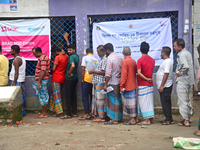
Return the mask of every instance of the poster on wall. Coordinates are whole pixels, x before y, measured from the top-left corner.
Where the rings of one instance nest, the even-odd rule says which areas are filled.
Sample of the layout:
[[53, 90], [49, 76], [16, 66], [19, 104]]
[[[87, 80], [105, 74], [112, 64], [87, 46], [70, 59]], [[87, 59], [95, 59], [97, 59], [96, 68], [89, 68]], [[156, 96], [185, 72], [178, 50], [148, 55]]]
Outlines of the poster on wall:
[[[98, 23], [94, 23], [93, 26], [93, 48], [95, 57], [98, 57], [96, 53], [96, 49], [99, 45], [103, 45], [107, 43], [112, 43], [114, 47], [114, 51], [121, 57], [123, 58], [123, 56], [122, 52], [124, 47], [129, 47], [131, 50], [131, 57], [136, 61], [142, 56], [140, 50], [140, 46], [141, 42], [146, 41], [150, 46], [150, 50], [148, 54], [155, 60], [155, 65], [158, 66], [163, 62], [160, 55], [161, 55], [161, 50], [163, 46], [167, 46], [171, 48], [172, 49], [172, 38], [171, 25], [170, 18], [157, 18], [153, 19], [142, 19], [138, 20], [120, 21], [104, 22]], [[170, 57], [173, 61], [173, 51], [172, 51]]]
[[11, 50], [11, 46], [14, 45], [19, 45], [20, 47], [20, 55], [24, 57], [27, 60], [37, 60], [33, 54], [32, 53], [32, 48], [35, 47], [39, 47], [41, 48], [43, 53], [46, 53], [50, 58], [50, 46], [51, 48], [50, 41], [50, 20], [46, 18], [44, 19], [30, 19], [16, 20], [4, 21], [0, 21], [0, 27], [1, 25], [0, 32], [0, 44], [2, 47], [2, 53], [9, 59], [13, 58], [13, 57], [10, 52]]
[[18, 11], [17, 4], [17, 0], [0, 0], [0, 12], [17, 12]]

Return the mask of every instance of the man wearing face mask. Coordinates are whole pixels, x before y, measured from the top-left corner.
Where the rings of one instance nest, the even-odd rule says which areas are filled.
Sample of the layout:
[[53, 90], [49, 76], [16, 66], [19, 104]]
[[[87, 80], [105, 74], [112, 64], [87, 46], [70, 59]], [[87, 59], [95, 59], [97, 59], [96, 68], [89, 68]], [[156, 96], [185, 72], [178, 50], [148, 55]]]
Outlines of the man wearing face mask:
[[104, 112], [105, 96], [105, 95], [100, 93], [100, 90], [102, 90], [105, 84], [105, 78], [106, 64], [107, 60], [105, 48], [104, 50], [103, 45], [99, 45], [97, 48], [97, 53], [101, 60], [99, 64], [98, 64], [96, 69], [94, 70], [88, 70], [89, 74], [93, 74], [92, 82], [93, 86], [92, 105], [92, 109], [91, 113], [95, 116], [97, 116], [100, 118], [98, 119], [92, 120], [95, 122], [103, 122], [105, 121], [106, 113]]

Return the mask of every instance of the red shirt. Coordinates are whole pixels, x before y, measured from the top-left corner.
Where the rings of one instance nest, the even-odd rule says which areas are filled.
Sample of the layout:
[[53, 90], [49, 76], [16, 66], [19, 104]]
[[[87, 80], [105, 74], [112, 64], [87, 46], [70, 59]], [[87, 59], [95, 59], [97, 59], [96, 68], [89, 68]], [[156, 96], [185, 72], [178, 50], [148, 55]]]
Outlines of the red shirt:
[[126, 88], [125, 89], [125, 91], [131, 91], [136, 89], [136, 70], [137, 66], [135, 60], [130, 57], [131, 56], [126, 56], [122, 63], [121, 74], [120, 89]]
[[44, 72], [45, 70], [45, 75], [43, 79], [41, 80], [48, 80], [49, 78], [50, 61], [48, 56], [47, 55], [43, 53], [39, 58], [37, 64], [35, 72], [35, 80], [38, 81], [40, 77], [42, 69]]
[[65, 81], [65, 74], [67, 66], [68, 61], [69, 59], [68, 55], [67, 55], [63, 53], [61, 55], [60, 53], [57, 57], [56, 55], [54, 63], [55, 64], [57, 65], [56, 69], [52, 74], [52, 82], [64, 83]]
[[[146, 56], [143, 56], [138, 60], [137, 65], [137, 69], [141, 69], [141, 72], [145, 77], [153, 79], [152, 78], [153, 71], [155, 64], [155, 60], [151, 57], [148, 55], [144, 55]], [[150, 83], [144, 80], [137, 75], [137, 78], [138, 86], [153, 86], [153, 81]]]

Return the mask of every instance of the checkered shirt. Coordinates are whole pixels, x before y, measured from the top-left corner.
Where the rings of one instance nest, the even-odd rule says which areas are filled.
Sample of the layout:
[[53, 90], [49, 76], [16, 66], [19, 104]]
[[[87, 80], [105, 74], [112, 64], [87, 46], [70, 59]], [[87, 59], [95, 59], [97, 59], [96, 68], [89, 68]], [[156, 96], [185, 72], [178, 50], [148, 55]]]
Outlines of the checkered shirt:
[[107, 59], [106, 72], [106, 76], [110, 77], [109, 83], [107, 84], [118, 85], [120, 84], [121, 76], [121, 70], [122, 62], [122, 58], [117, 55], [117, 54], [113, 52], [113, 53], [110, 54]]
[[[95, 70], [96, 71], [102, 71], [102, 70], [106, 71], [106, 65], [107, 59], [106, 54], [97, 66]], [[94, 84], [102, 82], [105, 82], [105, 75], [103, 75], [93, 74], [92, 83]]]

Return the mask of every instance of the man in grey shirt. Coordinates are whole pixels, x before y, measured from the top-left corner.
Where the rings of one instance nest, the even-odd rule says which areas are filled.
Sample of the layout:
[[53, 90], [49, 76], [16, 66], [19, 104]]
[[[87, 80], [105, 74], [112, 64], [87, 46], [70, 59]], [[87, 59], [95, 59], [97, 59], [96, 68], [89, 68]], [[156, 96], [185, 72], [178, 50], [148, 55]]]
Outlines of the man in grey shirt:
[[192, 113], [192, 109], [191, 100], [189, 96], [191, 88], [194, 83], [194, 79], [193, 60], [191, 54], [188, 50], [185, 49], [185, 43], [183, 39], [177, 39], [174, 43], [174, 48], [177, 53], [178, 51], [177, 59], [176, 78], [177, 87], [178, 103], [179, 107], [179, 111], [183, 118], [183, 119], [184, 120], [177, 124], [180, 126], [183, 126], [190, 127], [190, 118], [193, 112]]

